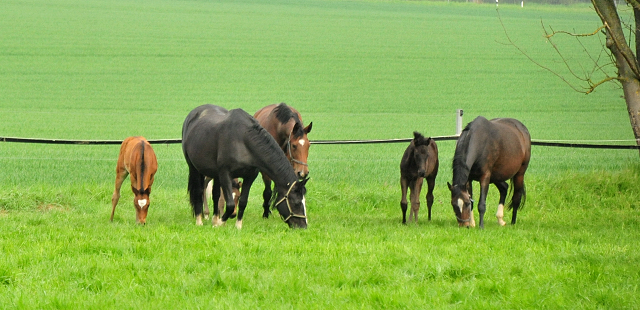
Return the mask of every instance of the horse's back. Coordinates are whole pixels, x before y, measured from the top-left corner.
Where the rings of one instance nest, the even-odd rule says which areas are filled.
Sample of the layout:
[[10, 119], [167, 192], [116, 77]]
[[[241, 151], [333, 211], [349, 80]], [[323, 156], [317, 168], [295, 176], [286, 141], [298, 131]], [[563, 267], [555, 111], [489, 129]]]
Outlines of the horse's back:
[[188, 116], [183, 126], [183, 138], [182, 145], [185, 156], [190, 163], [201, 170], [215, 170], [220, 166], [218, 162], [228, 164], [237, 159], [242, 158], [246, 150], [244, 141], [244, 137], [250, 128], [256, 124], [254, 119], [247, 113], [241, 109], [226, 110], [224, 108], [212, 105], [203, 105], [193, 110]]

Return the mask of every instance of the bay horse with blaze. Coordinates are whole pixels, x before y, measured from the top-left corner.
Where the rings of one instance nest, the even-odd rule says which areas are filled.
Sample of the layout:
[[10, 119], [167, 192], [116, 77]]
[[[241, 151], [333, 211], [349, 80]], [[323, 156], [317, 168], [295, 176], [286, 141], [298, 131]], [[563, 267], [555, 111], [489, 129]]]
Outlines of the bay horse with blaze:
[[478, 181], [480, 185], [480, 195], [478, 205], [479, 221], [479, 227], [484, 229], [484, 216], [486, 209], [486, 199], [490, 183], [494, 184], [499, 191], [500, 197], [498, 208], [496, 215], [499, 225], [504, 226], [503, 214], [505, 200], [509, 190], [509, 186], [506, 181], [511, 180], [513, 195], [508, 208], [512, 210], [511, 224], [515, 224], [518, 210], [526, 199], [524, 176], [530, 161], [531, 151], [531, 139], [528, 130], [520, 121], [510, 118], [498, 118], [490, 120], [479, 116], [465, 127], [458, 139], [453, 160], [453, 185], [447, 183], [451, 194], [451, 203], [459, 225], [463, 227], [476, 226], [473, 217], [472, 181]]
[[115, 209], [120, 197], [120, 192], [121, 186], [127, 176], [130, 175], [131, 186], [134, 196], [134, 207], [136, 211], [136, 222], [145, 226], [150, 202], [149, 196], [151, 192], [151, 187], [154, 181], [154, 176], [157, 171], [158, 166], [156, 156], [150, 144], [144, 137], [139, 136], [137, 137], [130, 137], [124, 140], [121, 146], [116, 168], [115, 189], [112, 198], [112, 211], [110, 221], [113, 221]]
[[435, 182], [439, 167], [438, 150], [436, 143], [432, 138], [426, 138], [421, 134], [414, 131], [414, 137], [405, 151], [402, 158], [400, 166], [401, 176], [401, 190], [402, 192], [401, 205], [403, 216], [402, 224], [406, 224], [407, 199], [407, 188], [410, 188], [410, 196], [411, 208], [409, 217], [409, 221], [414, 220], [417, 224], [418, 218], [418, 212], [420, 208], [420, 195], [424, 178], [427, 181], [428, 189], [426, 196], [428, 211], [428, 220], [431, 220], [431, 212], [434, 199], [433, 192], [435, 186]]
[[[235, 207], [232, 193], [233, 178], [243, 178], [238, 205], [236, 227], [240, 230], [251, 186], [260, 171], [268, 175], [275, 182], [275, 191], [270, 204], [278, 210], [284, 222], [291, 227], [307, 228], [306, 208], [304, 198], [307, 179], [300, 180], [279, 146], [264, 128], [250, 115], [241, 109], [227, 110], [221, 107], [212, 105], [203, 105], [191, 111], [184, 121], [182, 133], [182, 145], [184, 156], [189, 168], [189, 178], [188, 187], [190, 202], [197, 225], [202, 225], [204, 180], [206, 176], [213, 178], [212, 195], [214, 206], [213, 226], [223, 225], [231, 216]], [[225, 212], [221, 216], [217, 205], [220, 194], [225, 196], [226, 205]]]
[[[308, 176], [309, 171], [307, 162], [310, 144], [307, 135], [312, 129], [312, 121], [308, 126], [304, 127], [300, 113], [292, 107], [284, 103], [269, 105], [257, 111], [253, 116], [264, 129], [273, 137], [284, 153], [291, 164], [299, 179], [303, 179]], [[263, 217], [267, 219], [270, 213], [269, 208], [269, 200], [272, 195], [271, 184], [271, 180], [268, 175], [263, 173], [262, 176], [265, 187], [263, 194], [263, 206], [264, 210]]]

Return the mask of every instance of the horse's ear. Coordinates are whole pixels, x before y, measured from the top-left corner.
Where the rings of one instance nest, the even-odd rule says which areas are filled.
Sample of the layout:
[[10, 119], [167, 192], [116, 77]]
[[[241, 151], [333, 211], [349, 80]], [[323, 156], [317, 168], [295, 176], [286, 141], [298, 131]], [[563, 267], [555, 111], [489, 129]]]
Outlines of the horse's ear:
[[295, 122], [294, 126], [292, 129], [292, 135], [295, 137], [302, 137], [304, 134], [302, 124], [301, 122]]
[[448, 182], [447, 181], [447, 185], [450, 191], [453, 191], [453, 186]]
[[238, 184], [239, 188], [242, 188], [242, 181], [239, 181]]
[[307, 177], [298, 182], [303, 186], [306, 186], [306, 184], [309, 180], [311, 178]]
[[430, 137], [428, 139], [427, 137], [426, 145], [430, 145], [434, 140]]
[[310, 122], [309, 125], [308, 125], [304, 128], [304, 132], [308, 134], [311, 131], [313, 122]]
[[416, 131], [413, 132], [414, 136], [414, 139], [417, 141], [421, 139], [424, 139], [424, 136], [420, 133]]

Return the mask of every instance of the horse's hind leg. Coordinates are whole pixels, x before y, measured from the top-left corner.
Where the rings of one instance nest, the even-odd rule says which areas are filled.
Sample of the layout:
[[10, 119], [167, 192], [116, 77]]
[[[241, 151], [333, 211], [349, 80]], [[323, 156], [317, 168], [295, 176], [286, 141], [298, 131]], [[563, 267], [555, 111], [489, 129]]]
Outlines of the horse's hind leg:
[[112, 196], [112, 212], [110, 218], [111, 223], [113, 220], [114, 215], [117, 203], [118, 203], [120, 196], [120, 192], [122, 184], [128, 175], [129, 174], [126, 170], [123, 164], [119, 160], [116, 170], [115, 188], [114, 192]]
[[190, 197], [190, 202], [192, 207], [193, 213], [196, 218], [196, 225], [203, 225], [202, 220], [203, 197], [204, 189], [204, 175], [200, 174], [196, 169], [190, 165], [189, 170], [189, 176], [188, 189]]
[[210, 214], [209, 205], [208, 207], [208, 202], [211, 198], [212, 189], [212, 185], [211, 178], [207, 177], [205, 177], [205, 181], [204, 182], [205, 186], [203, 200], [204, 218], [205, 220], [209, 218]]
[[504, 182], [500, 182], [494, 183], [494, 184], [499, 191], [500, 195], [499, 203], [498, 208], [496, 213], [496, 217], [499, 225], [504, 226], [506, 225], [506, 223], [503, 219], [504, 215], [504, 206], [506, 198], [508, 191], [508, 183], [503, 181]]
[[432, 210], [432, 206], [434, 201], [433, 191], [435, 186], [435, 176], [430, 176], [427, 180], [428, 191], [426, 195], [426, 198], [428, 210], [428, 220], [431, 221]]
[[417, 224], [418, 220], [418, 214], [420, 207], [420, 194], [423, 183], [423, 178], [419, 177], [415, 182], [412, 182], [411, 190], [410, 195], [411, 205], [411, 209], [409, 219], [409, 221], [411, 221], [413, 216], [413, 219]]
[[513, 196], [509, 208], [513, 209], [511, 224], [516, 224], [517, 212], [520, 206], [521, 202], [526, 196], [526, 191], [524, 181], [524, 174], [517, 174], [512, 180], [514, 188]]
[[406, 219], [407, 203], [407, 199], [406, 199], [408, 183], [406, 179], [402, 177], [401, 178], [401, 201], [402, 219], [402, 223], [406, 225]]

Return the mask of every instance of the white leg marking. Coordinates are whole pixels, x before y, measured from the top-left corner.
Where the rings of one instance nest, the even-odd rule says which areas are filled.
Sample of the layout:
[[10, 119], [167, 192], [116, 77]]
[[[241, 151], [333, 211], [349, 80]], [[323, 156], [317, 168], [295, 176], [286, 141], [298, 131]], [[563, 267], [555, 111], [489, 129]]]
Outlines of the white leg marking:
[[140, 199], [142, 200], [138, 200], [138, 205], [141, 209], [142, 208], [146, 205], [147, 201], [146, 199]]
[[306, 219], [307, 214], [306, 203], [306, 198], [307, 197], [303, 196], [302, 201], [303, 209], [305, 217], [305, 224], [308, 224], [307, 217]]
[[214, 227], [218, 227], [223, 225], [226, 223], [222, 221], [219, 216], [215, 216], [215, 214], [212, 219], [212, 224]]
[[242, 220], [238, 220], [235, 225], [238, 230], [241, 230], [242, 228]]
[[470, 214], [470, 227], [475, 227], [476, 225], [474, 217], [473, 209], [472, 211], [471, 209]]
[[234, 201], [236, 197], [236, 193], [234, 192], [233, 191], [232, 196], [232, 197]]
[[499, 204], [498, 209], [496, 215], [496, 216], [498, 220], [499, 225], [504, 226], [506, 225], [506, 223], [503, 219], [504, 213], [503, 215], [504, 210], [504, 206], [503, 204]]
[[198, 226], [202, 226], [203, 224], [202, 220], [202, 216], [201, 214], [197, 216], [196, 217], [196, 225]]

